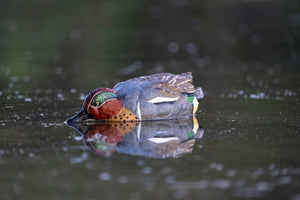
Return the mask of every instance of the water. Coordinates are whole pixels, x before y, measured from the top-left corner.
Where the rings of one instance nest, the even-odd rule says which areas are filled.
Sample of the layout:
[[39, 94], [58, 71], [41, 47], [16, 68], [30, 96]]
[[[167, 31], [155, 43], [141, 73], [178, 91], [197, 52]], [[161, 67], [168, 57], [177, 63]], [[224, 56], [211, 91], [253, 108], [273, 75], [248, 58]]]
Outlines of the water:
[[[295, 1], [262, 2], [258, 1], [220, 2], [200, 3], [196, 1], [172, 1], [163, 2], [133, 1], [129, 4], [112, 2], [41, 2], [1, 2], [0, 11], [0, 106], [0, 199], [191, 199], [283, 199], [300, 200], [299, 84], [299, 3]], [[160, 72], [180, 73], [186, 71], [193, 72], [195, 85], [204, 88], [205, 98], [195, 116], [199, 126], [192, 136], [188, 133], [194, 128], [192, 118], [184, 122], [179, 132], [177, 122], [135, 125], [145, 137], [135, 141], [136, 128], [124, 136], [118, 135], [106, 137], [104, 141], [110, 141], [108, 146], [101, 145], [102, 137], [96, 134], [88, 141], [105, 150], [100, 153], [88, 147], [83, 132], [103, 130], [102, 124], [76, 130], [63, 122], [79, 110], [86, 94], [97, 87], [112, 87], [118, 82], [132, 77]], [[172, 148], [156, 151], [165, 137], [159, 138], [154, 134], [167, 134], [169, 142], [173, 142]], [[154, 146], [149, 145], [149, 141], [156, 142]]]

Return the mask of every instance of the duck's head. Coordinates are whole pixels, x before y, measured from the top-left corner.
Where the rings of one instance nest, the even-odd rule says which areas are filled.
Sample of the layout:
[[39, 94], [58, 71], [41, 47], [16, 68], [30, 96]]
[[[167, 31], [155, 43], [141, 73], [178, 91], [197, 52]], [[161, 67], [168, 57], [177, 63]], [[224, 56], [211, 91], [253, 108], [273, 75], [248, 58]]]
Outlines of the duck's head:
[[90, 92], [86, 97], [81, 110], [74, 116], [68, 119], [66, 123], [75, 123], [87, 121], [102, 120], [108, 119], [114, 116], [120, 111], [122, 107], [120, 98], [118, 96], [114, 90], [107, 88], [99, 88]]

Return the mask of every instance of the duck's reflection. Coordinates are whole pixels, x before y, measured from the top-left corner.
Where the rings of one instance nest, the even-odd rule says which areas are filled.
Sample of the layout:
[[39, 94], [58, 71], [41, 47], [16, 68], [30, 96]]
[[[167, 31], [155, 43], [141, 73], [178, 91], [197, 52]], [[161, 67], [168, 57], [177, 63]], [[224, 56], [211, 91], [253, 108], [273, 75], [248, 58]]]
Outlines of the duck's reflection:
[[197, 138], [202, 138], [204, 132], [202, 128], [199, 128], [197, 119], [194, 116], [193, 118], [172, 120], [123, 123], [124, 122], [114, 123], [104, 123], [82, 124], [78, 123], [74, 124], [67, 124], [75, 129], [81, 134], [82, 134], [84, 143], [89, 150], [94, 153], [109, 156], [115, 151], [122, 153], [147, 157], [162, 158], [173, 157], [177, 157], [183, 154], [190, 153], [192, 152], [196, 137]]

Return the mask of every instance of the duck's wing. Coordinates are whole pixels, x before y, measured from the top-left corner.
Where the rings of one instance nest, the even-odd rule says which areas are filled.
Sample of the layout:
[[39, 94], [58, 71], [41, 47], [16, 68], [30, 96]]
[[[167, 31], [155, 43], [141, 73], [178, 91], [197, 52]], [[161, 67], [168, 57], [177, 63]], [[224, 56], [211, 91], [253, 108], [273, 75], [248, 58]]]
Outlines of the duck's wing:
[[187, 72], [177, 75], [176, 75], [168, 73], [163, 73], [158, 75], [158, 78], [160, 82], [162, 88], [170, 92], [178, 92], [193, 96], [197, 98], [198, 100], [202, 100], [204, 98], [204, 94], [201, 87], [194, 88], [196, 87], [193, 84], [193, 77], [191, 72]]
[[193, 80], [192, 73], [190, 72], [180, 74], [176, 75], [168, 73], [163, 73], [155, 74], [150, 76], [140, 77], [141, 79], [146, 80], [153, 83], [153, 86], [169, 92], [182, 93], [193, 93], [196, 91], [194, 86], [192, 83], [192, 78]]
[[139, 99], [141, 99], [151, 103], [157, 103], [172, 102], [177, 100], [184, 95], [189, 96], [194, 96], [198, 99], [203, 98], [203, 93], [201, 88], [195, 88], [193, 84], [193, 77], [191, 72], [187, 72], [176, 75], [169, 73], [161, 73], [155, 74], [148, 76], [143, 76], [135, 78], [130, 79], [126, 81], [118, 83], [113, 89], [124, 99], [127, 99], [134, 102]]
[[153, 103], [158, 103], [176, 101], [183, 94], [196, 96], [199, 92], [200, 88], [195, 88], [192, 82], [193, 77], [191, 72], [188, 72], [177, 75], [166, 73], [155, 74], [150, 76], [140, 77], [140, 80], [143, 80], [141, 87], [141, 92], [143, 99]]
[[156, 74], [149, 76], [145, 76], [132, 79], [119, 83], [113, 88], [117, 93], [120, 97], [123, 106], [125, 107], [135, 114], [140, 120], [145, 119], [165, 119], [176, 118], [179, 116], [186, 116], [191, 113], [193, 109], [192, 102], [186, 97], [193, 96], [196, 90], [192, 83], [192, 77], [191, 73], [185, 73], [177, 75], [166, 73]]

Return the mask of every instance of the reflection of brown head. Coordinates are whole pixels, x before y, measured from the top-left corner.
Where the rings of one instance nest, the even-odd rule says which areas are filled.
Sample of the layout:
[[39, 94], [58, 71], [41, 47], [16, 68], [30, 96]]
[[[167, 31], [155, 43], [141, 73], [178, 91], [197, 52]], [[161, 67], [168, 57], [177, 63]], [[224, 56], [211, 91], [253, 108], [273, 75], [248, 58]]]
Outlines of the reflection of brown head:
[[85, 137], [89, 140], [102, 140], [104, 143], [112, 145], [116, 144], [120, 141], [122, 137], [122, 133], [116, 128], [112, 126], [109, 124], [100, 124], [102, 125], [96, 124], [98, 125], [93, 125], [86, 133]]
[[111, 155], [115, 150], [115, 147], [117, 143], [121, 141], [122, 135], [122, 134], [118, 129], [114, 127], [109, 124], [95, 124], [91, 126], [90, 126], [84, 135], [84, 142], [89, 149], [91, 151], [95, 153], [107, 156]]
[[108, 156], [115, 150], [115, 146], [121, 141], [123, 135], [127, 133], [133, 129], [135, 127], [136, 123], [126, 123], [121, 122], [117, 123], [97, 124], [90, 125], [84, 135], [84, 142], [91, 151], [95, 153], [104, 155]]

